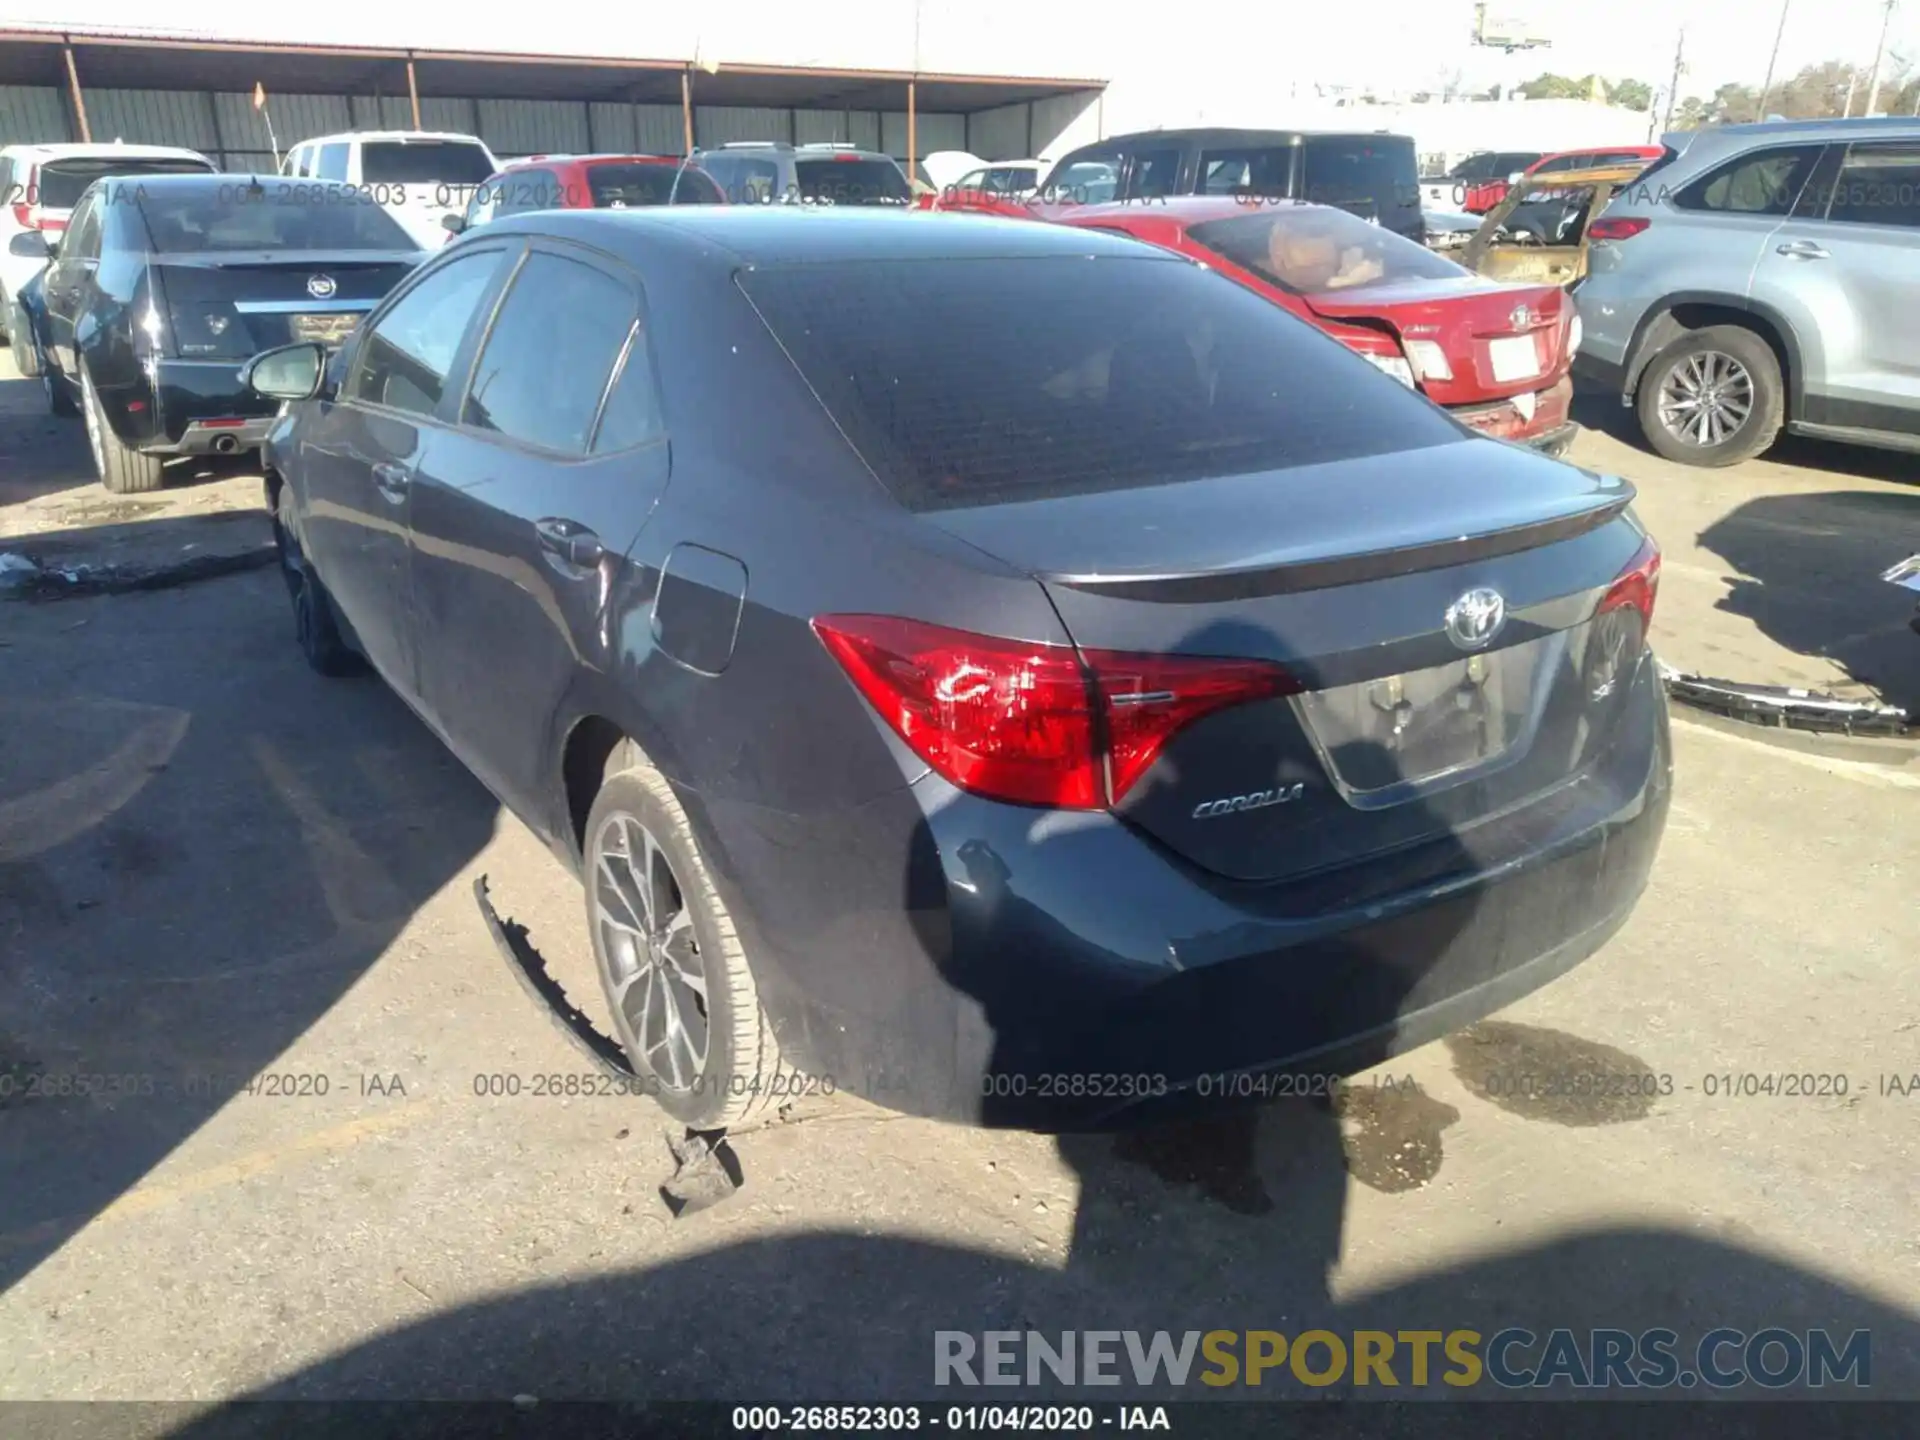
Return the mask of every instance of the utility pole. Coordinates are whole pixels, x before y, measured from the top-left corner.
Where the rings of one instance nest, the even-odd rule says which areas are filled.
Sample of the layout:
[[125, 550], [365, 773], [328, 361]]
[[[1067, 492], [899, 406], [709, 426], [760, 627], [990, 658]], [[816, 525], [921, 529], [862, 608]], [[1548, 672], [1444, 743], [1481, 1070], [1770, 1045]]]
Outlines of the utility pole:
[[1888, 32], [1897, 0], [1886, 0], [1882, 29], [1877, 43], [1868, 95], [1864, 114], [1869, 117], [1873, 114], [1879, 95], [1882, 64]]
[[1791, 0], [1783, 0], [1780, 17], [1775, 39], [1754, 120], [1763, 121], [1766, 115], [1767, 102], [1770, 97], [1772, 82], [1775, 74], [1778, 56], [1790, 8]]
[[1684, 25], [1679, 29], [1671, 82], [1668, 94], [1664, 119], [1662, 128], [1663, 132], [1671, 130], [1672, 118], [1680, 83], [1684, 70], [1684, 49], [1686, 29]]

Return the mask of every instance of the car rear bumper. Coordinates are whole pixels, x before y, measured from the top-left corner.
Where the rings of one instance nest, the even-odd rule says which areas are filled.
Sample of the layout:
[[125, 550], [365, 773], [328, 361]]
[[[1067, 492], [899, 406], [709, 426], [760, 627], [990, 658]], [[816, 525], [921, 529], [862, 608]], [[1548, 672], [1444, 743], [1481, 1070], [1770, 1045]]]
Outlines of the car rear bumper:
[[166, 454], [226, 453], [256, 448], [264, 439], [279, 411], [279, 402], [260, 396], [239, 381], [241, 361], [198, 361], [164, 360], [153, 363], [153, 379], [157, 402], [154, 428], [137, 444], [144, 452]]
[[1547, 390], [1535, 392], [1533, 412], [1529, 417], [1509, 400], [1448, 408], [1450, 414], [1481, 434], [1557, 454], [1564, 450], [1579, 429], [1569, 418], [1573, 394], [1573, 381], [1569, 374]]
[[1113, 816], [1037, 811], [964, 796], [931, 775], [899, 794], [810, 823], [706, 806], [697, 823], [723, 855], [715, 869], [755, 967], [760, 993], [787, 1057], [816, 1077], [890, 1108], [977, 1124], [1055, 1130], [1115, 1127], [1175, 1110], [1212, 1108], [1249, 1098], [1245, 1076], [1343, 1078], [1467, 1023], [1566, 972], [1624, 924], [1646, 883], [1664, 828], [1672, 775], [1665, 703], [1650, 654], [1637, 673], [1620, 738], [1594, 767], [1521, 811], [1354, 868], [1283, 885], [1228, 882], [1189, 866]]

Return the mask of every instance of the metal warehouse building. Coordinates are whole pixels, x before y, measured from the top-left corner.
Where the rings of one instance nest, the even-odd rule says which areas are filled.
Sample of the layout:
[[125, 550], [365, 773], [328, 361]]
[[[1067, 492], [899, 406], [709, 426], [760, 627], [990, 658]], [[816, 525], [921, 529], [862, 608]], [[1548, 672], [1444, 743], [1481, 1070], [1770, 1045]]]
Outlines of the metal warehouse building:
[[[188, 146], [207, 154], [228, 171], [272, 171], [278, 151], [314, 135], [372, 128], [444, 130], [477, 134], [502, 158], [542, 153], [636, 152], [677, 154], [734, 141], [851, 142], [907, 160], [941, 150], [967, 150], [990, 160], [1033, 156], [1100, 105], [1104, 81], [814, 68], [652, 58], [580, 57], [167, 38], [121, 34], [0, 30], [0, 144], [84, 140]], [[266, 117], [252, 104], [256, 84], [267, 93]]]

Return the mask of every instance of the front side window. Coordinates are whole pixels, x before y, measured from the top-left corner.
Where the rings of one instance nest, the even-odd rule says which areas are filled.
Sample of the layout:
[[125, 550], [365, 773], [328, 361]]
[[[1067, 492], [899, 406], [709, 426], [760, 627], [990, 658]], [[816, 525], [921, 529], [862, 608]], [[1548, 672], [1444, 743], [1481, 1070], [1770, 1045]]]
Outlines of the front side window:
[[1416, 280], [1458, 279], [1469, 275], [1462, 267], [1419, 244], [1339, 210], [1302, 206], [1257, 209], [1252, 213], [1198, 225], [1190, 231], [1191, 238], [1235, 264], [1294, 294], [1312, 294]]
[[440, 403], [462, 340], [500, 264], [503, 252], [490, 250], [460, 255], [420, 280], [383, 315], [359, 344], [345, 390], [345, 397], [423, 417], [433, 416]]
[[1110, 158], [1089, 157], [1061, 165], [1050, 178], [1038, 197], [1044, 200], [1088, 204], [1110, 203], [1116, 196], [1118, 185], [1118, 154]]
[[315, 178], [345, 182], [348, 176], [349, 145], [345, 142], [334, 142], [319, 147], [317, 163], [314, 172]]
[[585, 454], [607, 383], [637, 320], [636, 296], [630, 287], [592, 265], [537, 251], [522, 266], [499, 309], [479, 359], [461, 416], [462, 424], [547, 450], [572, 455]]
[[96, 260], [100, 254], [102, 239], [101, 201], [97, 194], [88, 198], [71, 219], [67, 238], [61, 249], [60, 259], [76, 264]]
[[1176, 148], [1136, 152], [1133, 159], [1128, 186], [1128, 199], [1165, 198], [1175, 194], [1181, 154]]
[[1809, 145], [1763, 150], [1729, 162], [1676, 193], [1673, 203], [1681, 209], [1767, 216], [1787, 216], [1820, 157], [1822, 146]]
[[1852, 145], [1839, 171], [1827, 217], [1834, 222], [1920, 229], [1920, 144], [1911, 141]]

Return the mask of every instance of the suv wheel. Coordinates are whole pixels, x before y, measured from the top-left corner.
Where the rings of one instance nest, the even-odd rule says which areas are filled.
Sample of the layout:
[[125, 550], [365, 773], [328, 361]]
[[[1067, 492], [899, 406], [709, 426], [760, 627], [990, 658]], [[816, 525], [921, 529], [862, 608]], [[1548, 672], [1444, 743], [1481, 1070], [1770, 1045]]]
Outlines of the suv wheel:
[[1639, 383], [1636, 407], [1642, 430], [1653, 449], [1665, 458], [1695, 467], [1725, 467], [1753, 458], [1773, 445], [1784, 419], [1784, 386], [1778, 359], [1765, 339], [1739, 326], [1713, 326], [1688, 333], [1653, 357]]

